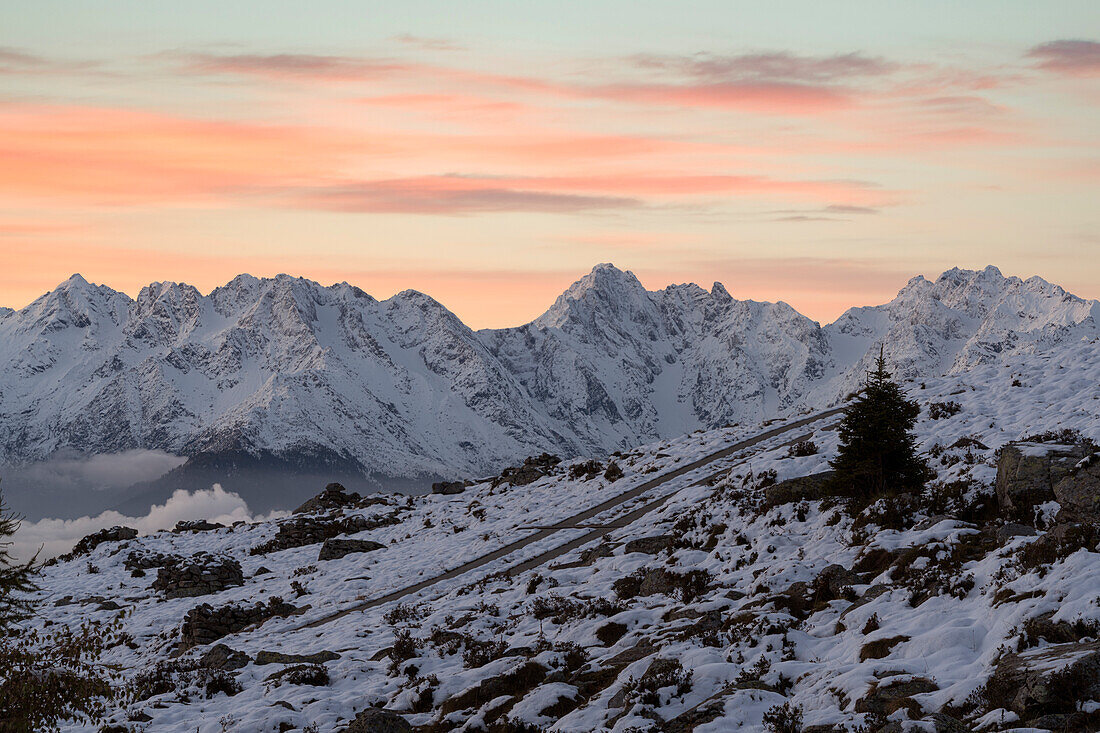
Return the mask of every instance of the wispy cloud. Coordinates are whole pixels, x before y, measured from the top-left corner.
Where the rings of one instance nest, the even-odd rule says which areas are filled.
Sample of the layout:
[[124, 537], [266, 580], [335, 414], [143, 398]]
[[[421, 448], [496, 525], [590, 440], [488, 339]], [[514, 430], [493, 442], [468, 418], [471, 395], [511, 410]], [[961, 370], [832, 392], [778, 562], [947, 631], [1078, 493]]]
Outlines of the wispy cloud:
[[84, 71], [96, 68], [100, 64], [90, 61], [76, 61], [59, 59], [36, 54], [19, 48], [0, 46], [0, 74], [5, 75], [27, 75], [26, 76]]
[[228, 74], [266, 77], [276, 79], [295, 79], [300, 80], [321, 79], [355, 81], [373, 78], [389, 73], [406, 69], [409, 65], [391, 60], [344, 56], [289, 53], [269, 54], [236, 54], [226, 55], [193, 53], [180, 56], [186, 70], [207, 74]]
[[352, 182], [336, 185], [293, 189], [287, 193], [290, 205], [344, 212], [385, 213], [453, 214], [510, 211], [549, 212], [572, 212], [640, 207], [645, 200], [703, 195], [716, 195], [854, 201], [850, 205], [861, 210], [865, 208], [860, 202], [884, 199], [892, 195], [864, 182], [778, 180], [760, 176], [715, 175], [711, 176], [653, 175], [531, 176], [527, 177], [448, 174], [399, 179]]
[[1091, 76], [1100, 74], [1100, 42], [1080, 39], [1066, 39], [1053, 41], [1035, 46], [1028, 51], [1027, 56], [1035, 60], [1040, 68], [1050, 71], [1075, 76]]
[[395, 36], [391, 39], [401, 44], [423, 50], [434, 51], [455, 51], [464, 49], [464, 46], [450, 39], [420, 36], [408, 33], [404, 33]]
[[713, 82], [758, 81], [817, 84], [849, 81], [855, 78], [886, 75], [898, 69], [899, 65], [878, 57], [869, 57], [857, 52], [830, 56], [803, 56], [781, 51], [732, 55], [701, 53], [686, 56], [643, 54], [631, 57], [639, 68], [672, 71]]
[[426, 214], [447, 215], [496, 212], [574, 213], [588, 211], [639, 207], [640, 200], [626, 197], [570, 194], [512, 188], [495, 183], [453, 176], [436, 176], [410, 179], [382, 180], [303, 189], [297, 192], [291, 192], [288, 199], [289, 205], [340, 212]]

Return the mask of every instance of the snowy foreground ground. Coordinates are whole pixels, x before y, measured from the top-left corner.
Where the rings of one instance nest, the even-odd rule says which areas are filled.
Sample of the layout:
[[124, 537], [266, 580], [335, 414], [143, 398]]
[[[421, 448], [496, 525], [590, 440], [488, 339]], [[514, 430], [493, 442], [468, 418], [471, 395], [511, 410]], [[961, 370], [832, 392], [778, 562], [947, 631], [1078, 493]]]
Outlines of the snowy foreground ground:
[[[274, 537], [281, 520], [192, 533], [164, 532], [109, 544], [45, 570], [36, 625], [119, 619], [131, 642], [115, 646], [104, 657], [133, 682], [157, 667], [173, 680], [169, 690], [148, 685], [114, 712], [112, 722], [132, 731], [214, 731], [343, 730], [361, 710], [379, 706], [398, 713], [416, 729], [525, 731], [768, 730], [765, 715], [785, 703], [803, 713], [802, 729], [836, 724], [835, 730], [950, 730], [942, 711], [978, 730], [1013, 730], [1016, 713], [983, 702], [983, 688], [1004, 654], [1048, 645], [1051, 640], [1025, 633], [1027, 620], [1054, 610], [1051, 622], [1100, 623], [1100, 554], [1088, 546], [1038, 568], [1020, 562], [1022, 550], [1040, 536], [1010, 536], [981, 544], [1004, 520], [974, 517], [996, 479], [996, 448], [1034, 432], [1068, 428], [1100, 440], [1100, 343], [1080, 344], [1070, 364], [1030, 357], [1008, 371], [1001, 366], [905, 386], [921, 404], [957, 402], [959, 412], [935, 420], [923, 409], [917, 435], [939, 474], [936, 486], [955, 483], [954, 500], [922, 500], [900, 530], [856, 520], [832, 499], [766, 505], [766, 484], [823, 470], [836, 449], [835, 417], [789, 432], [675, 479], [586, 523], [603, 525], [662, 495], [671, 497], [653, 512], [528, 571], [505, 577], [500, 571], [586, 533], [586, 527], [566, 528], [505, 557], [396, 601], [311, 624], [451, 569], [766, 428], [744, 425], [689, 435], [616, 456], [623, 478], [570, 477], [570, 462], [528, 485], [479, 483], [451, 496], [381, 495], [386, 501], [332, 515], [396, 516], [396, 523], [340, 538], [374, 540], [383, 548], [319, 561], [319, 543], [256, 555], [249, 551]], [[256, 604], [274, 597], [305, 609], [301, 614], [275, 618], [217, 640], [250, 658], [244, 666], [221, 674], [237, 681], [238, 693], [205, 689], [207, 678], [193, 668], [210, 644], [179, 651], [181, 622], [195, 605]], [[135, 578], [123, 562], [134, 552], [188, 556], [200, 552], [233, 557], [241, 564], [245, 584], [205, 596], [168, 599], [151, 588], [157, 569]], [[338, 657], [321, 663], [327, 677], [308, 665], [295, 674], [277, 675], [288, 663], [255, 664], [261, 651], [305, 656], [328, 650]], [[790, 458], [790, 441], [810, 434], [818, 453]], [[874, 693], [908, 686], [899, 704]], [[1088, 633], [1076, 642], [1091, 650]]]

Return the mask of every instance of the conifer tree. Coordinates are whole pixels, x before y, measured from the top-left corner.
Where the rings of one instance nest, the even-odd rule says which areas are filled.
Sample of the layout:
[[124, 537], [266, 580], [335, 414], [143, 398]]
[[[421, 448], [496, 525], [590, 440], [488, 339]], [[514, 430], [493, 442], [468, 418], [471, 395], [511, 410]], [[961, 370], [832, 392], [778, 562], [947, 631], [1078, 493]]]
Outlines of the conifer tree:
[[103, 650], [120, 642], [120, 619], [104, 624], [94, 620], [74, 629], [63, 624], [37, 630], [24, 623], [34, 611], [33, 592], [38, 590], [33, 578], [39, 569], [36, 556], [26, 561], [19, 561], [11, 551], [12, 539], [20, 524], [20, 518], [8, 511], [0, 497], [0, 733], [22, 733], [56, 728], [61, 721], [102, 722], [106, 709], [106, 702], [117, 694], [112, 678], [113, 672], [99, 662]]
[[37, 589], [32, 577], [37, 573], [36, 557], [24, 562], [17, 561], [11, 552], [12, 538], [20, 525], [20, 519], [8, 511], [0, 493], [0, 633], [4, 632], [14, 622], [24, 618], [32, 608], [26, 595]]
[[840, 445], [837, 458], [829, 462], [835, 472], [833, 487], [837, 492], [870, 500], [875, 496], [919, 491], [932, 476], [932, 472], [918, 452], [912, 430], [921, 409], [916, 402], [907, 400], [887, 369], [882, 349], [873, 370], [869, 373], [857, 399], [849, 408], [839, 426]]

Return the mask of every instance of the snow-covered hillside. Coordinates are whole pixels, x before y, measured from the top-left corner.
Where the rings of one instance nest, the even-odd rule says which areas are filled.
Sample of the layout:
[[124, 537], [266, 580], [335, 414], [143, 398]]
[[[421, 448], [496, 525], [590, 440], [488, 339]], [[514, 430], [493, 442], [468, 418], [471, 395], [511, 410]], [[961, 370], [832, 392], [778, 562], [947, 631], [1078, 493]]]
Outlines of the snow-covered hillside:
[[[312, 506], [287, 519], [110, 541], [45, 570], [40, 616], [28, 625], [119, 622], [125, 635], [103, 660], [122, 669], [132, 696], [111, 709], [111, 722], [128, 731], [342, 731], [358, 713], [362, 722], [348, 731], [592, 731], [922, 731], [1095, 730], [1100, 692], [1076, 677], [1051, 677], [1100, 663], [1100, 537], [1055, 517], [1060, 507], [1043, 504], [1032, 529], [1008, 521], [993, 494], [998, 448], [1036, 432], [1071, 430], [1100, 441], [1100, 337], [1066, 343], [1055, 357], [1021, 350], [959, 372], [905, 384], [923, 408], [916, 435], [939, 475], [923, 496], [908, 498], [903, 512], [849, 511], [837, 497], [782, 492], [774, 483], [822, 471], [836, 450], [835, 415], [789, 429], [783, 421], [696, 432], [605, 457], [599, 463], [535, 461], [548, 474], [531, 482], [489, 479], [451, 495], [377, 495], [341, 506]], [[240, 563], [240, 582], [200, 597], [174, 597], [159, 568], [189, 563], [199, 552]], [[364, 541], [355, 551], [332, 560], [308, 527], [341, 527], [337, 540]], [[211, 620], [258, 603], [271, 618], [225, 632]], [[1045, 687], [1013, 674], [1035, 668]], [[741, 448], [697, 466], [694, 462], [737, 444]], [[818, 449], [793, 451], [791, 444], [808, 440]], [[940, 355], [954, 365], [964, 347]]]
[[1082, 300], [1038, 278], [1005, 278], [993, 267], [979, 272], [951, 270], [932, 282], [917, 276], [887, 305], [852, 309], [824, 328], [783, 304], [736, 300], [718, 283], [709, 292], [692, 284], [647, 292], [632, 274], [601, 264], [567, 290], [545, 314], [524, 327], [473, 332], [435, 300], [411, 290], [379, 302], [346, 282], [328, 287], [287, 276], [261, 280], [244, 274], [205, 296], [189, 285], [162, 282], [148, 286], [135, 299], [75, 276], [22, 310], [0, 315], [0, 465], [41, 461], [61, 450], [97, 455], [144, 448], [193, 458], [185, 468], [240, 465], [248, 456], [290, 472], [320, 470], [364, 475], [381, 485], [389, 479], [481, 474], [500, 464], [544, 450], [569, 456], [599, 454], [699, 429], [748, 422], [831, 405], [853, 389], [882, 342], [901, 377], [928, 379], [1024, 357], [1046, 360], [1097, 334], [1100, 303]]

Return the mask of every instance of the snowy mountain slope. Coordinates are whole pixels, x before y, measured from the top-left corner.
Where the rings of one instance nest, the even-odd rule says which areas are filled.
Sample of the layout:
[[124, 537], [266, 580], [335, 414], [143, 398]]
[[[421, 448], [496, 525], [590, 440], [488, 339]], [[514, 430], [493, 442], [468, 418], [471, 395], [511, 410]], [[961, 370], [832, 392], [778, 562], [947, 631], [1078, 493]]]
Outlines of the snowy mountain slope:
[[409, 290], [381, 303], [346, 284], [327, 288], [285, 276], [263, 281], [243, 275], [205, 297], [189, 286], [163, 282], [145, 288], [135, 300], [75, 277], [1, 325], [4, 362], [9, 365], [0, 414], [5, 460], [42, 459], [63, 446], [87, 452], [114, 452], [137, 447], [190, 455], [236, 450], [296, 451], [319, 446], [356, 461], [367, 470], [424, 474], [473, 469], [488, 460], [499, 462], [533, 446], [552, 446], [557, 440], [474, 334], [436, 301]]
[[[318, 543], [254, 553], [289, 519], [190, 533], [161, 532], [122, 543], [109, 543], [45, 570], [40, 614], [28, 627], [119, 620], [131, 643], [111, 646], [105, 659], [136, 685], [136, 698], [110, 708], [110, 721], [129, 730], [189, 731], [316, 729], [339, 732], [360, 710], [385, 707], [422, 731], [765, 731], [764, 715], [784, 704], [801, 710], [804, 724], [847, 731], [1018, 730], [1063, 730], [1069, 716], [1023, 727], [1017, 714], [998, 705], [986, 683], [1012, 652], [1091, 651], [1100, 621], [1100, 553], [1094, 543], [1034, 564], [1026, 548], [1058, 533], [1045, 524], [1031, 537], [995, 514], [939, 503], [943, 487], [963, 486], [962, 498], [977, 505], [992, 492], [998, 447], [1033, 432], [1071, 427], [1100, 440], [1100, 338], [1070, 344], [1056, 365], [1020, 354], [1008, 370], [992, 363], [907, 386], [921, 405], [956, 400], [959, 412], [937, 420], [925, 408], [915, 429], [922, 449], [934, 451], [938, 481], [899, 528], [859, 527], [835, 497], [769, 506], [760, 478], [773, 470], [778, 481], [823, 470], [836, 449], [836, 433], [825, 424], [810, 427], [819, 453], [791, 458], [783, 436], [730, 461], [727, 474], [711, 485], [695, 485], [687, 475], [659, 510], [609, 532], [607, 541], [574, 548], [551, 562], [512, 577], [495, 573], [520, 558], [509, 557], [406, 598], [308, 629], [303, 624], [444, 571], [761, 429], [750, 425], [697, 433], [638, 448], [616, 458], [626, 474], [619, 480], [571, 475], [570, 464], [524, 487], [483, 482], [456, 496], [382, 496], [384, 503], [336, 511], [332, 517], [396, 515], [398, 522], [348, 535], [381, 546], [334, 560], [318, 560]], [[186, 613], [205, 601], [215, 608], [268, 601], [277, 595], [305, 612], [227, 634], [215, 641], [248, 656], [210, 687], [198, 660], [220, 664], [203, 643], [172, 659]], [[209, 552], [235, 558], [244, 570], [243, 584], [204, 597], [166, 599], [150, 587], [156, 569], [139, 578], [125, 566], [130, 554]], [[294, 659], [263, 663], [262, 652], [310, 655], [325, 651], [324, 676], [285, 677]], [[177, 670], [179, 685], [156, 685], [158, 664]], [[1069, 629], [1079, 636], [1061, 644], [1042, 636]], [[1095, 723], [1096, 704], [1081, 699], [1078, 711]], [[581, 532], [567, 528], [553, 540], [560, 545]]]
[[917, 276], [889, 304], [852, 309], [824, 328], [783, 304], [736, 300], [717, 282], [709, 292], [693, 284], [647, 292], [632, 273], [601, 264], [561, 295], [548, 311], [527, 326], [473, 332], [431, 297], [409, 290], [380, 302], [347, 283], [329, 286], [285, 276], [265, 280], [243, 275], [205, 296], [187, 284], [154, 283], [133, 298], [75, 276], [25, 308], [0, 317], [0, 464], [46, 460], [60, 450], [99, 455], [146, 448], [193, 458], [173, 475], [179, 486], [206, 480], [227, 466], [274, 464], [285, 473], [320, 468], [375, 481], [480, 474], [494, 466], [545, 450], [566, 455], [597, 454], [695, 430], [832, 405], [855, 387], [882, 342], [900, 377], [925, 380], [1020, 358], [1044, 359], [1097, 332], [1100, 303], [1082, 300], [1038, 278], [1003, 278], [996, 269], [945, 272], [934, 283]]
[[1066, 343], [1100, 334], [1100, 301], [1081, 299], [1035, 276], [1027, 280], [1004, 276], [992, 265], [981, 271], [949, 270], [932, 282], [920, 276], [911, 279], [894, 300], [882, 306], [853, 308], [823, 329], [835, 353], [849, 356], [830, 393], [852, 390], [870, 367], [880, 343], [887, 345], [890, 361], [899, 377], [916, 379], [962, 372], [980, 365], [998, 363], [1012, 354], [1041, 354], [1053, 352]]
[[526, 387], [534, 402], [541, 404], [552, 418], [577, 427], [591, 452], [732, 422], [760, 419], [793, 405], [810, 379], [824, 370], [827, 346], [815, 324], [785, 305], [734, 300], [719, 283], [710, 293], [695, 285], [677, 285], [652, 293], [645, 290], [632, 273], [620, 271], [610, 265], [600, 265], [566, 291], [544, 315], [524, 327], [479, 332], [489, 346]]

